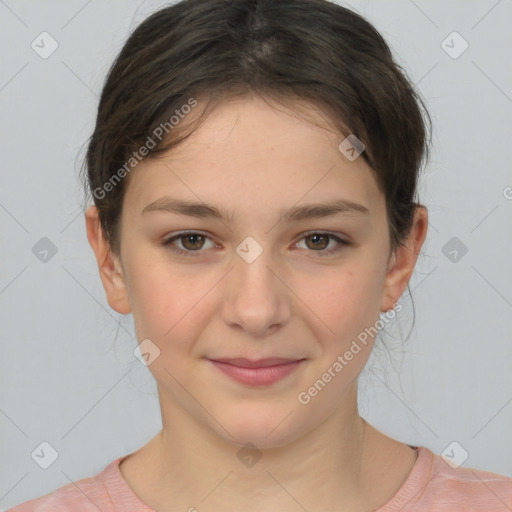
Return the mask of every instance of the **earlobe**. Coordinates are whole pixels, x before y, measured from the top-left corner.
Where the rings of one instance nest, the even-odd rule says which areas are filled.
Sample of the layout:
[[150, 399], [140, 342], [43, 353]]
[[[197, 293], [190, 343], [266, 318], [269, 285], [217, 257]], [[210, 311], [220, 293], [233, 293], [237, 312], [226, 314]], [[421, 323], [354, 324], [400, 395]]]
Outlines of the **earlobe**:
[[404, 246], [398, 247], [392, 255], [385, 280], [381, 306], [381, 312], [385, 312], [391, 310], [402, 294], [407, 286], [411, 277], [427, 233], [428, 223], [428, 214], [427, 210], [424, 206], [420, 206], [416, 210], [409, 236], [404, 242]]
[[112, 308], [119, 313], [124, 314], [129, 314], [131, 310], [125, 279], [119, 259], [112, 252], [108, 243], [104, 238], [98, 213], [96, 206], [91, 206], [86, 209], [85, 215], [87, 236], [92, 249], [95, 255], [99, 270], [101, 280], [106, 293], [107, 301]]

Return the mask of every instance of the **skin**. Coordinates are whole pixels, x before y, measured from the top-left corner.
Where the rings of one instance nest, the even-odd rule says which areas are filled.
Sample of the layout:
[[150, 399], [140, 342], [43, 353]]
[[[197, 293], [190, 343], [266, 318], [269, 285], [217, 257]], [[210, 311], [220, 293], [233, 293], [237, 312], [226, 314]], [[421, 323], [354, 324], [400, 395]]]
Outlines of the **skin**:
[[[110, 307], [122, 314], [133, 314], [138, 342], [148, 338], [160, 349], [160, 354], [148, 367], [157, 382], [163, 428], [149, 443], [123, 460], [119, 468], [124, 478], [140, 499], [159, 512], [180, 510], [217, 511], [265, 511], [374, 510], [391, 498], [409, 475], [416, 459], [416, 451], [376, 430], [359, 416], [357, 405], [357, 378], [369, 358], [374, 341], [371, 337], [352, 360], [305, 406], [298, 401], [298, 393], [309, 389], [366, 328], [375, 325], [380, 313], [391, 309], [407, 286], [428, 229], [427, 209], [419, 207], [406, 245], [391, 254], [384, 198], [362, 156], [350, 162], [337, 149], [343, 138], [325, 123], [325, 117], [311, 106], [309, 122], [283, 107], [274, 108], [255, 95], [221, 103], [187, 141], [158, 160], [144, 159], [130, 174], [121, 216], [121, 255], [113, 254], [101, 231], [95, 206], [86, 211], [87, 236], [98, 262], [100, 274]], [[252, 387], [231, 380], [204, 358], [241, 357], [256, 359], [275, 356], [306, 359], [294, 373], [270, 386]], [[361, 203], [369, 209], [370, 215], [347, 213], [292, 223], [278, 222], [281, 208], [341, 198]], [[141, 214], [142, 208], [164, 195], [212, 204], [237, 214], [232, 222], [183, 216], [161, 211]], [[208, 237], [191, 242], [178, 237], [173, 245], [199, 256], [177, 255], [161, 242], [184, 230], [201, 230]], [[249, 263], [238, 255], [235, 248], [249, 235], [264, 249], [260, 257]], [[262, 457], [251, 468], [241, 463], [236, 453], [248, 442], [254, 443]], [[340, 247], [334, 239], [320, 239], [316, 247], [307, 231], [331, 232], [353, 244]], [[339, 246], [341, 251], [324, 257], [317, 254]]]

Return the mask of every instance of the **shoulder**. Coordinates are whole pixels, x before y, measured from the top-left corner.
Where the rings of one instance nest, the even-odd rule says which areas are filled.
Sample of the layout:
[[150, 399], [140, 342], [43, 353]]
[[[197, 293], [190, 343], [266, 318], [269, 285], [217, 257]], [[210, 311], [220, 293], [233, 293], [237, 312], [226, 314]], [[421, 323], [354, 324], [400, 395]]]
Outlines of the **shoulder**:
[[[436, 503], [447, 506], [446, 510], [452, 510], [455, 504], [457, 509], [470, 511], [477, 510], [488, 510], [508, 512], [512, 509], [512, 478], [487, 471], [463, 466], [457, 466], [452, 463], [447, 462], [447, 459], [430, 451], [431, 457], [431, 463], [427, 486], [425, 488], [422, 499], [426, 502]], [[438, 506], [437, 510], [444, 510]]]
[[512, 511], [512, 478], [487, 471], [459, 465], [453, 463], [454, 458], [445, 458], [436, 454], [425, 446], [414, 447], [418, 453], [417, 459], [409, 475], [403, 484], [391, 499], [379, 508], [377, 512], [415, 512], [419, 510], [423, 512], [508, 512]]
[[98, 512], [99, 509], [103, 512], [109, 512], [113, 510], [109, 492], [106, 484], [110, 474], [116, 469], [119, 459], [117, 459], [105, 467], [101, 472], [94, 476], [85, 478], [79, 480], [65, 485], [52, 492], [18, 505], [6, 511], [7, 512]]

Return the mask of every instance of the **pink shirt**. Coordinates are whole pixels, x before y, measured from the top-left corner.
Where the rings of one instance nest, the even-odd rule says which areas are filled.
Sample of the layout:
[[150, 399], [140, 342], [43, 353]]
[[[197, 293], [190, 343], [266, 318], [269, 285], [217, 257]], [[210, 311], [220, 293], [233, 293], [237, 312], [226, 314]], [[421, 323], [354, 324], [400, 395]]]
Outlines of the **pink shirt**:
[[[424, 447], [418, 447], [418, 457], [409, 476], [394, 496], [374, 512], [407, 512], [414, 511], [429, 512], [469, 512], [473, 511], [508, 512], [512, 511], [512, 478], [485, 471], [462, 467], [452, 469], [441, 456]], [[11, 508], [7, 512], [139, 512], [156, 512], [138, 498], [127, 484], [119, 470], [119, 463], [125, 457], [120, 457], [112, 462], [95, 476], [82, 479], [64, 486], [53, 492]]]

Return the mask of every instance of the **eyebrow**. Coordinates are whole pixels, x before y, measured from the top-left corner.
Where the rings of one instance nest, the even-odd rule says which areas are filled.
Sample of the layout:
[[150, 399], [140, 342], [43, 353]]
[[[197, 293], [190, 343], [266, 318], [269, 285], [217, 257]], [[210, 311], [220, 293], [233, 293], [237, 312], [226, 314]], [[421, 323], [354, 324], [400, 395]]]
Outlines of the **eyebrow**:
[[[284, 221], [289, 223], [309, 219], [321, 218], [335, 215], [341, 213], [354, 213], [368, 215], [370, 214], [368, 208], [361, 204], [351, 201], [343, 199], [335, 199], [335, 200], [319, 203], [314, 203], [291, 207], [280, 211], [279, 221]], [[184, 215], [199, 218], [211, 218], [231, 222], [234, 218], [234, 212], [230, 212], [225, 209], [204, 203], [200, 203], [168, 197], [164, 197], [154, 201], [148, 205], [142, 210], [141, 215], [153, 211], [164, 211], [179, 215]]]

